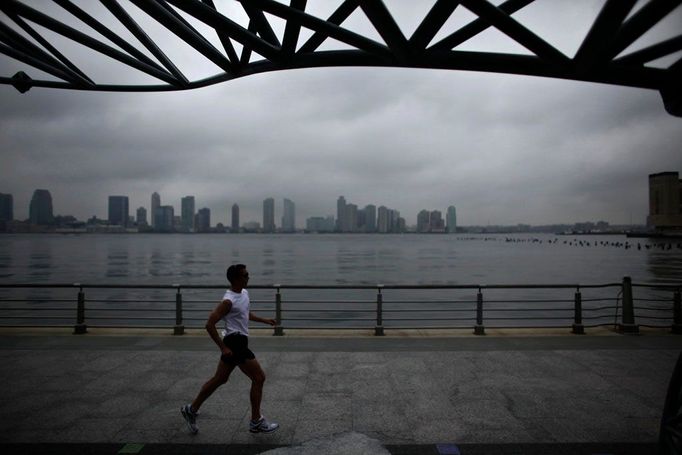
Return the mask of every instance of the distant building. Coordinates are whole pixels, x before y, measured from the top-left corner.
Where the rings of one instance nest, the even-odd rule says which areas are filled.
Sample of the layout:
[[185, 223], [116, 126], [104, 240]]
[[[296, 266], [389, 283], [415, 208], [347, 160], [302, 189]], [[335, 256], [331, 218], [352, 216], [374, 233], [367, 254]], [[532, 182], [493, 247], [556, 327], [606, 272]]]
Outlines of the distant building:
[[295, 222], [295, 204], [291, 200], [285, 198], [283, 201], [282, 231], [284, 232], [291, 233], [296, 231]]
[[157, 210], [161, 205], [161, 200], [160, 196], [157, 192], [153, 192], [151, 198], [151, 223], [152, 227], [156, 227], [155, 222], [156, 215]]
[[254, 221], [250, 221], [245, 223], [244, 222], [243, 228], [245, 232], [251, 233], [258, 232], [262, 229], [260, 223]]
[[446, 217], [446, 232], [451, 233], [456, 233], [457, 225], [457, 221], [456, 208], [453, 206], [449, 206], [447, 210]]
[[52, 200], [50, 192], [44, 189], [38, 189], [34, 191], [29, 208], [29, 213], [30, 223], [37, 225], [49, 225], [53, 223], [54, 218]]
[[347, 232], [346, 219], [346, 202], [344, 196], [340, 196], [337, 200], [337, 208], [336, 227], [336, 231], [341, 232]]
[[333, 216], [329, 216], [325, 217], [311, 217], [306, 220], [306, 230], [310, 232], [327, 233], [334, 232], [335, 228], [335, 221]]
[[427, 210], [422, 210], [418, 213], [417, 220], [417, 232], [422, 233], [426, 233], [430, 232], [430, 212]]
[[364, 232], [376, 232], [377, 228], [377, 212], [376, 206], [369, 204], [363, 209], [364, 213]]
[[6, 194], [0, 193], [0, 222], [9, 222], [14, 219], [13, 206], [13, 198], [12, 194]]
[[377, 229], [379, 233], [388, 233], [390, 228], [389, 209], [383, 205], [378, 208]]
[[275, 232], [276, 228], [275, 221], [274, 198], [268, 198], [263, 201], [263, 232], [267, 233], [271, 233]]
[[136, 222], [138, 226], [144, 226], [148, 224], [147, 217], [147, 210], [143, 207], [139, 207], [136, 211]]
[[206, 208], [201, 208], [197, 213], [195, 219], [195, 231], [201, 233], [206, 233], [211, 231], [210, 209]]
[[357, 205], [353, 204], [347, 204], [345, 209], [344, 232], [356, 232], [358, 224], [358, 209]]
[[181, 212], [182, 226], [183, 230], [187, 231], [191, 231], [195, 229], [194, 221], [195, 215], [195, 200], [194, 196], [188, 196], [181, 198]]
[[430, 212], [429, 216], [429, 220], [430, 232], [435, 233], [441, 233], [445, 232], [445, 223], [442, 218], [442, 214], [439, 210], [435, 210]]
[[127, 196], [109, 196], [108, 201], [108, 220], [110, 225], [116, 225], [124, 227], [127, 227], [129, 218], [129, 200]]
[[682, 229], [682, 182], [680, 181], [678, 172], [663, 172], [649, 175], [649, 215], [647, 219], [647, 224], [657, 230], [678, 230]]
[[235, 233], [239, 232], [240, 228], [239, 206], [236, 203], [232, 205], [231, 214], [232, 218], [231, 223], [231, 232], [235, 232]]
[[174, 232], [174, 210], [173, 206], [159, 206], [156, 210], [153, 217], [154, 223], [154, 230], [158, 232]]

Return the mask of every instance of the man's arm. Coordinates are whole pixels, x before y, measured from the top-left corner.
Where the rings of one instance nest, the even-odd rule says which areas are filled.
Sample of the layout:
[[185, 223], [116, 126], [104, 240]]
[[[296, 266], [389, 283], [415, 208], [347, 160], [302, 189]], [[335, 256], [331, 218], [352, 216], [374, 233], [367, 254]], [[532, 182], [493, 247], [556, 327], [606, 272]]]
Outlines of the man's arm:
[[211, 338], [218, 347], [223, 355], [232, 355], [232, 351], [224, 345], [222, 338], [219, 335], [215, 326], [224, 316], [228, 314], [232, 306], [232, 302], [226, 299], [221, 302], [212, 312], [209, 316], [207, 321], [205, 327]]
[[271, 326], [275, 326], [277, 322], [273, 319], [262, 318], [257, 316], [253, 313], [249, 311], [249, 320], [252, 321], [258, 322], [271, 325]]

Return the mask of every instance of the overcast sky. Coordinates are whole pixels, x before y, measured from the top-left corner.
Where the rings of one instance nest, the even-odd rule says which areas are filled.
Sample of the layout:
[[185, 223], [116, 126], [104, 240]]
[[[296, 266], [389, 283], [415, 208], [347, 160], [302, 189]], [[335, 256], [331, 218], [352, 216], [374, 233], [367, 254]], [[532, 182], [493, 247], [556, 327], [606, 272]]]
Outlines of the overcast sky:
[[[195, 195], [197, 208], [210, 207], [213, 222], [229, 224], [231, 204], [240, 204], [242, 222], [262, 220], [262, 199], [276, 198], [276, 221], [279, 226], [284, 197], [296, 202], [297, 225], [303, 227], [308, 216], [334, 215], [339, 194], [360, 207], [370, 204], [398, 209], [411, 225], [420, 209], [445, 211], [450, 204], [457, 207], [459, 225], [528, 223], [541, 224], [604, 220], [614, 223], [644, 223], [648, 210], [648, 173], [682, 170], [682, 119], [667, 115], [658, 92], [625, 87], [500, 74], [409, 69], [327, 68], [264, 73], [188, 92], [148, 93], [98, 93], [36, 88], [23, 95], [10, 86], [0, 86], [0, 192], [14, 194], [15, 218], [25, 219], [34, 188], [50, 189], [56, 214], [107, 218], [107, 195], [129, 195], [131, 216], [139, 205], [149, 209], [151, 192], [158, 191], [163, 204], [173, 205], [179, 212], [181, 196]], [[572, 58], [603, 1], [540, 0], [514, 16]], [[164, 50], [189, 69], [181, 68], [191, 79], [220, 72], [168, 34]], [[127, 70], [74, 48], [70, 57], [86, 56], [82, 67], [99, 82], [133, 81]], [[409, 37], [432, 2], [386, 1]], [[493, 30], [460, 48], [529, 53]], [[682, 15], [679, 8], [630, 50], [679, 34]], [[0, 74], [7, 77], [22, 69], [37, 80], [45, 74], [0, 55]], [[465, 24], [471, 17], [462, 7], [436, 39], [454, 31], [458, 21]], [[108, 17], [101, 5], [78, 3], [99, 17]], [[356, 30], [365, 32], [372, 26], [356, 15], [351, 22]], [[238, 3], [218, 6], [239, 19]], [[680, 53], [655, 65], [666, 66], [680, 57]], [[126, 5], [144, 23], [144, 14]], [[336, 2], [324, 1], [332, 11]]]

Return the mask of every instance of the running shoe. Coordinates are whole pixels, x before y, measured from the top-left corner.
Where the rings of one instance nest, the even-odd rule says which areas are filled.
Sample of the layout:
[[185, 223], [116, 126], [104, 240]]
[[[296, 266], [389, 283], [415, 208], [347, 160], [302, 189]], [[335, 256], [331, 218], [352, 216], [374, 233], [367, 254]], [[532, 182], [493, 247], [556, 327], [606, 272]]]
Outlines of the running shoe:
[[252, 433], [271, 433], [275, 431], [279, 428], [279, 424], [277, 423], [267, 421], [262, 415], [259, 420], [250, 422], [250, 427], [249, 431]]
[[198, 433], [198, 428], [196, 424], [196, 420], [197, 414], [191, 409], [191, 405], [187, 404], [181, 408], [181, 413], [187, 424], [192, 434]]

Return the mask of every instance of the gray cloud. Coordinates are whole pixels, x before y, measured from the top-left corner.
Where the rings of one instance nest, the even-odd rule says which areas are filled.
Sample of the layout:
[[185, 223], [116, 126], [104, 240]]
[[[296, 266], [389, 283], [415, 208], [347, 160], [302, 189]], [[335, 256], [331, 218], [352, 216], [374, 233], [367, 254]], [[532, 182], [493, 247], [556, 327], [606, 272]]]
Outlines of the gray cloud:
[[[9, 86], [0, 87], [0, 147], [3, 164], [0, 174], [0, 191], [14, 193], [16, 216], [27, 217], [28, 202], [35, 187], [51, 189], [57, 212], [85, 218], [94, 214], [105, 218], [107, 195], [129, 194], [131, 207], [148, 206], [152, 191], [161, 192], [162, 201], [179, 207], [180, 196], [195, 194], [198, 207], [211, 207], [214, 222], [229, 222], [229, 207], [236, 202], [242, 207], [242, 220], [261, 220], [261, 201], [268, 196], [276, 197], [278, 219], [283, 196], [296, 201], [298, 224], [302, 226], [307, 216], [335, 214], [335, 198], [343, 194], [349, 202], [391, 206], [413, 223], [420, 209], [444, 209], [455, 204], [462, 224], [509, 223], [546, 223], [604, 219], [613, 223], [643, 222], [647, 212], [647, 174], [662, 171], [682, 171], [682, 130], [679, 119], [667, 115], [657, 92], [596, 84], [518, 76], [413, 69], [329, 68], [261, 74], [193, 91], [173, 93], [86, 93], [35, 88], [22, 96]], [[550, 41], [569, 55], [585, 30], [561, 25]], [[547, 15], [558, 13], [545, 5], [519, 16], [549, 35]], [[561, 17], [592, 19], [599, 2], [582, 9], [561, 1]], [[12, 65], [0, 60], [0, 74], [7, 75]], [[417, 2], [410, 2], [402, 16], [417, 17], [410, 10]], [[412, 31], [417, 23], [410, 21], [403, 29]]]

